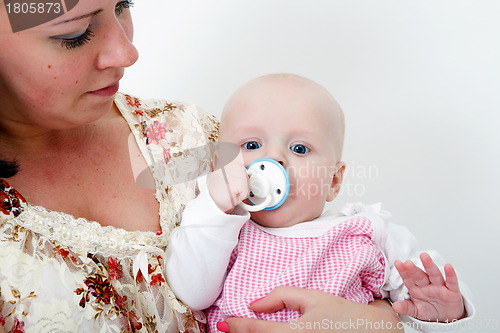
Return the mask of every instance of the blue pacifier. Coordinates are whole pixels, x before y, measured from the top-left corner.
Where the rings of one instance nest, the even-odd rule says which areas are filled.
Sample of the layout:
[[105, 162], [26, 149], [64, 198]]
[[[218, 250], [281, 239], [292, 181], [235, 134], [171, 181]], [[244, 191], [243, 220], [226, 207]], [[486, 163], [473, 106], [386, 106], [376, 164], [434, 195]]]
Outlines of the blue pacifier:
[[274, 160], [269, 158], [262, 158], [256, 160], [249, 165], [247, 169], [247, 173], [249, 177], [250, 189], [250, 195], [248, 199], [252, 205], [249, 205], [242, 202], [238, 205], [247, 211], [254, 212], [264, 210], [272, 210], [281, 206], [285, 201], [288, 196], [290, 187], [290, 183], [288, 175], [286, 171], [281, 164]]

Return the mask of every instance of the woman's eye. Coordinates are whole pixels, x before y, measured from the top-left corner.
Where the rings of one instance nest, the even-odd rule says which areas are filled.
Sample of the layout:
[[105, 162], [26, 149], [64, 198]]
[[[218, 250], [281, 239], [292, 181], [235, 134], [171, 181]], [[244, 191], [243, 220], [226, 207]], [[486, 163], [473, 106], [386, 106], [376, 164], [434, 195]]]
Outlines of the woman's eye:
[[61, 45], [62, 47], [66, 47], [67, 49], [71, 49], [82, 46], [89, 42], [94, 35], [92, 31], [87, 28], [84, 33], [80, 35], [75, 37], [71, 37], [69, 36], [67, 37], [63, 36], [53, 37], [54, 39], [58, 39], [61, 41]]
[[252, 150], [257, 149], [261, 147], [261, 144], [257, 142], [253, 141], [252, 142], [248, 142], [243, 145], [244, 148], [248, 150]]
[[131, 1], [120, 1], [115, 7], [115, 11], [117, 15], [119, 15], [124, 11], [122, 10], [127, 9], [133, 6], [135, 4]]
[[[95, 35], [88, 27], [81, 35], [74, 37], [72, 35], [62, 36], [56, 36], [51, 38], [61, 40], [61, 46], [69, 49], [73, 49], [84, 45], [90, 41]], [[134, 4], [132, 1], [128, 0], [126, 1], [122, 1], [116, 4], [115, 8], [115, 12], [117, 16], [121, 15], [124, 9], [127, 9], [133, 6]]]
[[305, 146], [301, 144], [294, 144], [296, 145], [292, 145], [290, 148], [294, 153], [302, 155], [307, 153], [311, 150]]

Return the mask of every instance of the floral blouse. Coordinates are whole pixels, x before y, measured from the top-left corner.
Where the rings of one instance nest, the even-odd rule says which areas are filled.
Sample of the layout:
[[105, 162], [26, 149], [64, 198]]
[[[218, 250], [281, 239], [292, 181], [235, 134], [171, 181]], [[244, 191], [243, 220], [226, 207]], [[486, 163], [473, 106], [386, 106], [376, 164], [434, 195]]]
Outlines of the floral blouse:
[[140, 100], [129, 95], [117, 93], [115, 102], [130, 128], [155, 180], [156, 197], [160, 204], [160, 222], [162, 231], [157, 233], [136, 231], [132, 232], [109, 226], [104, 227], [96, 222], [31, 205], [4, 180], [0, 179], [0, 323], [8, 332], [203, 332], [205, 319], [202, 312], [194, 313], [177, 299], [166, 282], [165, 269], [165, 250], [170, 232], [179, 222], [184, 205], [195, 196], [195, 179], [198, 174], [211, 170], [211, 159], [207, 149], [195, 149], [217, 139], [218, 125], [215, 119], [200, 111], [193, 105], [161, 100]]

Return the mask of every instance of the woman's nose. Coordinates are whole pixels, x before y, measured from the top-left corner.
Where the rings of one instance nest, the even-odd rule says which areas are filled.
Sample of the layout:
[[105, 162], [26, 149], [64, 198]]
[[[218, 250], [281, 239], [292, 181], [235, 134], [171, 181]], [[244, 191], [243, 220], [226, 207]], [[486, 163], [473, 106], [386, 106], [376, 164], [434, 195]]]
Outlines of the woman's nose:
[[117, 67], [125, 68], [130, 66], [136, 62], [138, 58], [138, 51], [132, 43], [132, 38], [133, 34], [132, 27], [122, 26], [119, 21], [116, 21], [109, 25], [106, 37], [103, 41], [103, 45], [97, 60], [97, 66], [100, 70], [108, 68]]

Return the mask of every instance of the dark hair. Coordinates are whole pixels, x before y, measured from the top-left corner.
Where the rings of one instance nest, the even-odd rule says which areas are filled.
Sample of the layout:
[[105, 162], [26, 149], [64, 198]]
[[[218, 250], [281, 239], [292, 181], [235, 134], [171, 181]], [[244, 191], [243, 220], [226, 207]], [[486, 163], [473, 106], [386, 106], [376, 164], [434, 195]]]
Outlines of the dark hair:
[[7, 178], [12, 177], [18, 173], [19, 169], [19, 165], [16, 161], [12, 161], [4, 160], [0, 158], [0, 178]]

